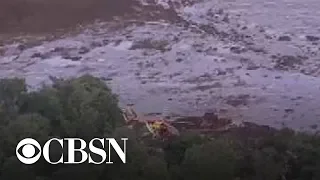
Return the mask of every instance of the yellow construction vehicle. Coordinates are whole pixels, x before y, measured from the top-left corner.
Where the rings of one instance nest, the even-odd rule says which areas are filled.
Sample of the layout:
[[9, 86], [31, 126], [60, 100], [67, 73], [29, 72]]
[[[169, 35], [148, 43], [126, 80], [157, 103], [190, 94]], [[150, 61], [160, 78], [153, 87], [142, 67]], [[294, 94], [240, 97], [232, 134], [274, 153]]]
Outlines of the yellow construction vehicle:
[[128, 104], [123, 113], [124, 118], [127, 124], [128, 124], [131, 128], [133, 123], [144, 123], [146, 126], [148, 130], [153, 136], [154, 138], [158, 138], [165, 139], [172, 136], [177, 136], [180, 134], [179, 131], [165, 120], [161, 118], [151, 119], [142, 118], [137, 115], [133, 108], [133, 104]]

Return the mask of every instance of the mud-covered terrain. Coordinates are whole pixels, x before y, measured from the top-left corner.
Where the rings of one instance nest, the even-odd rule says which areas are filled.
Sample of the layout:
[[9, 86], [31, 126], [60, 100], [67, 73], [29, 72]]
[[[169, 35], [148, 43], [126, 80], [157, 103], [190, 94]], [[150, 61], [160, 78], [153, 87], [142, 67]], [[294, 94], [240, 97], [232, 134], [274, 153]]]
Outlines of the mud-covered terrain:
[[69, 77], [89, 73], [103, 78], [119, 96], [121, 104], [134, 103], [137, 111], [148, 114], [153, 113], [164, 113], [172, 116], [201, 115], [205, 112], [217, 112], [219, 116], [232, 119], [239, 122], [248, 121], [277, 127], [286, 126], [297, 129], [316, 129], [320, 115], [320, 60], [319, 49], [320, 35], [319, 2], [314, 0], [296, 1], [280, 0], [276, 1], [248, 0], [230, 1], [204, 0], [200, 2], [173, 1], [175, 3], [158, 2], [161, 11], [167, 8], [174, 9], [177, 13], [159, 20], [149, 21], [139, 19], [127, 21], [120, 19], [108, 22], [99, 22], [77, 35], [55, 40], [32, 43], [19, 43], [4, 45], [0, 50], [0, 77], [24, 77], [33, 88], [50, 81], [50, 76]]

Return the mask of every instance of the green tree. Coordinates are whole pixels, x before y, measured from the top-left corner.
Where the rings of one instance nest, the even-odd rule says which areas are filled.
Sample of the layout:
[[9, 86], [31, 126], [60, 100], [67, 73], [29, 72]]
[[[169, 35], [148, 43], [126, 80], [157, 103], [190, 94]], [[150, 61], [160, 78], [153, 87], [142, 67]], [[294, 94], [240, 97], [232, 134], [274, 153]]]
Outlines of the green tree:
[[233, 180], [236, 164], [236, 154], [231, 144], [226, 140], [213, 140], [213, 141], [200, 145], [196, 145], [188, 149], [187, 149], [185, 157], [183, 164], [183, 172], [185, 180], [198, 179], [206, 180], [216, 179]]
[[14, 156], [7, 158], [3, 165], [1, 169], [1, 180], [13, 180], [11, 179], [19, 180], [32, 179], [36, 179], [36, 175], [34, 172], [32, 167], [24, 165]]
[[2, 125], [6, 125], [9, 121], [17, 116], [19, 112], [19, 106], [24, 96], [27, 92], [27, 89], [25, 81], [26, 80], [14, 78], [12, 79], [1, 79], [0, 82], [0, 126]]

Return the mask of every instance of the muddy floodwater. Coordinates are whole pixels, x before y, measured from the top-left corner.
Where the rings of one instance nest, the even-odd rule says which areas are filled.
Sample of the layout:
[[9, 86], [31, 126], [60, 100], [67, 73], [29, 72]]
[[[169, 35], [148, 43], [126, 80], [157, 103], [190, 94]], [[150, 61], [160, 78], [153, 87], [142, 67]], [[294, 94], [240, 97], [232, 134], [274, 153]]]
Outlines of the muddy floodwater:
[[[32, 88], [38, 87], [42, 82], [50, 83], [50, 76], [71, 77], [89, 73], [102, 78], [108, 83], [115, 93], [119, 95], [120, 105], [133, 102], [138, 112], [148, 114], [153, 113], [173, 116], [201, 115], [205, 112], [216, 112], [222, 117], [230, 118], [236, 121], [249, 121], [276, 127], [286, 126], [297, 129], [315, 129], [320, 122], [320, 1], [312, 0], [208, 0], [203, 1], [189, 5], [184, 4], [179, 1], [180, 5], [175, 8], [181, 18], [180, 23], [173, 23], [161, 21], [147, 22], [119, 22], [97, 23], [94, 27], [74, 36], [30, 46], [21, 44], [9, 44], [3, 47], [0, 59], [0, 77], [24, 77]], [[170, 6], [165, 2], [159, 2], [159, 6]], [[127, 25], [119, 27], [121, 23]]]

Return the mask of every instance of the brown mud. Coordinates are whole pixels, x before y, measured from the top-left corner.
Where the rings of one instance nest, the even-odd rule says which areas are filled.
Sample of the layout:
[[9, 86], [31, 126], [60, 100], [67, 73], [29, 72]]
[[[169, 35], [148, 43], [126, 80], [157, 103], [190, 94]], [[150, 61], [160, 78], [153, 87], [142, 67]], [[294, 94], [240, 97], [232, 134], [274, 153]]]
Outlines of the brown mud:
[[[48, 39], [37, 36], [28, 37], [0, 34], [11, 43], [0, 44], [0, 77], [24, 77], [31, 88], [37, 88], [44, 83], [50, 83], [50, 76], [66, 78], [89, 74], [102, 78], [119, 97], [120, 106], [132, 102], [140, 113], [144, 114], [168, 112], [166, 116], [174, 117], [187, 116], [199, 116], [208, 111], [216, 111], [220, 118], [231, 119], [239, 124], [249, 122], [277, 127], [287, 126], [296, 129], [316, 129], [320, 123], [320, 94], [319, 87], [320, 81], [319, 40], [320, 24], [317, 20], [320, 5], [319, 1], [313, 0], [300, 1], [248, 0], [231, 1], [213, 0], [192, 1], [178, 0], [150, 0], [128, 10], [126, 14], [112, 16], [112, 20], [102, 20], [81, 28], [73, 34], [63, 36], [51, 34]], [[126, 9], [120, 5], [114, 10]], [[196, 119], [191, 121], [195, 124], [199, 124]], [[54, 21], [50, 30], [55, 29]], [[213, 126], [222, 126], [226, 122]]]
[[276, 133], [278, 130], [269, 126], [263, 125], [259, 125], [255, 123], [249, 122], [236, 123], [229, 119], [219, 118], [216, 114], [212, 113], [206, 113], [202, 116], [198, 116], [188, 117], [179, 118], [172, 122], [171, 124], [175, 127], [181, 132], [195, 132], [203, 134], [215, 135], [220, 134], [224, 134], [237, 136], [240, 138], [249, 138], [264, 137]]

